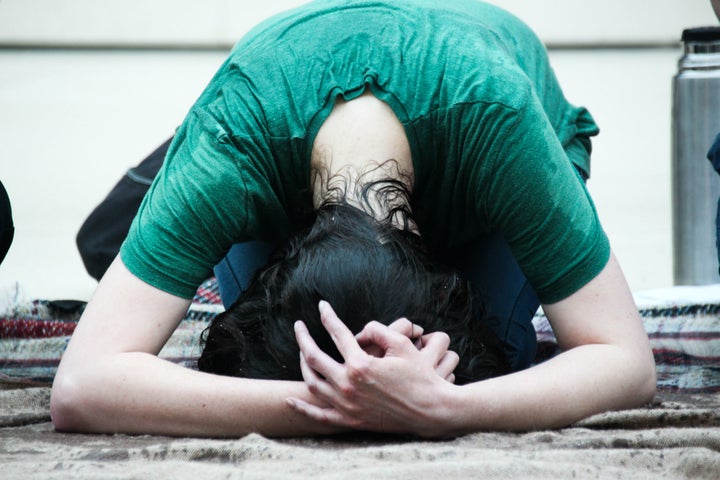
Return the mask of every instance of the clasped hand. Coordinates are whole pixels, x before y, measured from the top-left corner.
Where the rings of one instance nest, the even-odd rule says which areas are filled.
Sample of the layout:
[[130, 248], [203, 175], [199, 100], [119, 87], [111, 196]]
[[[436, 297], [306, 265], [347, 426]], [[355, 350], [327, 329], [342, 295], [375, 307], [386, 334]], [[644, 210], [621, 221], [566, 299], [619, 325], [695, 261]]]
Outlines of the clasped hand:
[[288, 403], [292, 408], [312, 419], [336, 427], [392, 433], [409, 433], [424, 436], [437, 436], [444, 428], [447, 394], [453, 387], [454, 371], [459, 359], [456, 353], [449, 350], [449, 337], [443, 332], [424, 334], [421, 328], [406, 319], [400, 319], [388, 326], [375, 321], [368, 323], [356, 337], [338, 317], [327, 302], [320, 302], [319, 308], [322, 323], [344, 359], [344, 363], [339, 363], [319, 348], [302, 321], [295, 322], [295, 335], [301, 350], [300, 357], [302, 375], [308, 388], [325, 406], [314, 405], [297, 398], [289, 398]]

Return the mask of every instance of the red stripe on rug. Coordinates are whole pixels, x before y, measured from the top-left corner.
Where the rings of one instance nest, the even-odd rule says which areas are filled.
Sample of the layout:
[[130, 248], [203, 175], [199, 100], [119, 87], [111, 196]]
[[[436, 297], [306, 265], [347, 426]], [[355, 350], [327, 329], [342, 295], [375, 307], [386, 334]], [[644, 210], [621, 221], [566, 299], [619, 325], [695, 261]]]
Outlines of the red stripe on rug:
[[33, 338], [45, 338], [71, 335], [78, 322], [69, 322], [54, 320], [39, 320], [27, 318], [12, 318], [2, 317], [0, 320], [0, 338], [18, 338], [22, 339]]

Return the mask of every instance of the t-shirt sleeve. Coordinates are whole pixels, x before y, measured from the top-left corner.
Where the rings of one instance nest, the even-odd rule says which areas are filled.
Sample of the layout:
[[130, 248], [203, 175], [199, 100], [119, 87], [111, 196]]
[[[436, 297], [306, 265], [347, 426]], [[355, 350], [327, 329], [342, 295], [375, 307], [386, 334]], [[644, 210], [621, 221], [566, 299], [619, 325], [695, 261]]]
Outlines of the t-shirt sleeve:
[[542, 303], [552, 303], [564, 299], [584, 286], [602, 270], [609, 259], [610, 247], [589, 194], [535, 95], [530, 92], [524, 106], [518, 109], [503, 108], [503, 114], [496, 117], [495, 135], [480, 171], [480, 179], [476, 182], [479, 214], [486, 225], [502, 232], [509, 244], [521, 268], [536, 291]]
[[248, 229], [251, 193], [247, 187], [246, 160], [217, 121], [205, 111], [197, 108], [192, 110], [176, 134], [163, 166], [143, 201], [120, 252], [124, 264], [138, 278], [166, 292], [185, 298], [191, 298], [198, 285], [211, 274], [212, 267], [222, 258], [234, 241], [242, 240]]

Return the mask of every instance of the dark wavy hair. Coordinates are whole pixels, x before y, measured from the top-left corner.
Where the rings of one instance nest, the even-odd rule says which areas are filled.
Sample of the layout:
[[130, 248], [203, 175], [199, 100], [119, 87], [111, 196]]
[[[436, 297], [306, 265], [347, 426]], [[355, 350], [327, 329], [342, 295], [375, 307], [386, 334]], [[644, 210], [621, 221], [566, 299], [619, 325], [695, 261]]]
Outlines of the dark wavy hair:
[[[509, 371], [499, 340], [484, 324], [485, 312], [472, 293], [470, 285], [454, 271], [432, 262], [420, 237], [407, 229], [412, 217], [404, 202], [396, 202], [381, 222], [362, 210], [340, 200], [326, 203], [314, 212], [315, 218], [310, 227], [293, 235], [285, 246], [272, 255], [267, 266], [257, 273], [248, 288], [228, 310], [216, 317], [202, 335], [203, 351], [198, 363], [199, 370], [224, 375], [265, 379], [300, 380], [299, 348], [295, 339], [293, 325], [296, 320], [303, 319], [319, 347], [339, 361], [341, 356], [321, 323], [318, 308], [319, 300], [326, 300], [353, 333], [357, 333], [372, 319], [388, 325], [402, 316], [423, 327], [424, 332], [445, 331], [451, 339], [450, 348], [460, 355], [460, 362], [455, 372], [456, 383], [466, 383], [504, 374]], [[386, 181], [384, 188], [406, 195], [402, 182]], [[369, 190], [363, 190], [363, 198], [368, 199]], [[401, 228], [397, 228], [399, 218], [403, 219]]]

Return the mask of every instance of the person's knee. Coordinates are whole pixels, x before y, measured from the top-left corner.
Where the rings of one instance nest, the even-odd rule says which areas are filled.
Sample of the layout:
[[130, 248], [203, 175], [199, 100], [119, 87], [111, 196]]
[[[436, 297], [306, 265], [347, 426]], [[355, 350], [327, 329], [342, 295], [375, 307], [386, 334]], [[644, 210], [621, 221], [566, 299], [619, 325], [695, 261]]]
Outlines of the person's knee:
[[532, 321], [540, 303], [536, 293], [529, 282], [525, 281], [524, 285], [517, 292], [511, 310], [498, 327], [500, 337], [504, 344], [508, 362], [512, 371], [518, 371], [528, 368], [534, 363], [537, 352], [537, 335]]
[[512, 371], [522, 370], [529, 367], [534, 362], [537, 350], [536, 334], [532, 321], [540, 303], [536, 293], [528, 281], [516, 260], [508, 243], [499, 232], [490, 232], [454, 252], [450, 262], [458, 266], [472, 284], [478, 301], [485, 305], [488, 315], [488, 327], [494, 332], [501, 342], [509, 365]]
[[229, 308], [237, 299], [242, 291], [246, 289], [255, 273], [265, 265], [275, 247], [273, 244], [261, 241], [250, 241], [234, 244], [227, 254], [214, 268], [214, 274], [217, 278], [221, 299], [225, 308]]
[[510, 332], [506, 346], [506, 354], [508, 358], [508, 362], [512, 371], [519, 371], [530, 367], [534, 362], [537, 352], [537, 336], [532, 323], [528, 322], [514, 323], [512, 332]]
[[720, 197], [718, 201], [716, 217], [716, 249], [718, 264], [718, 273], [720, 273]]

